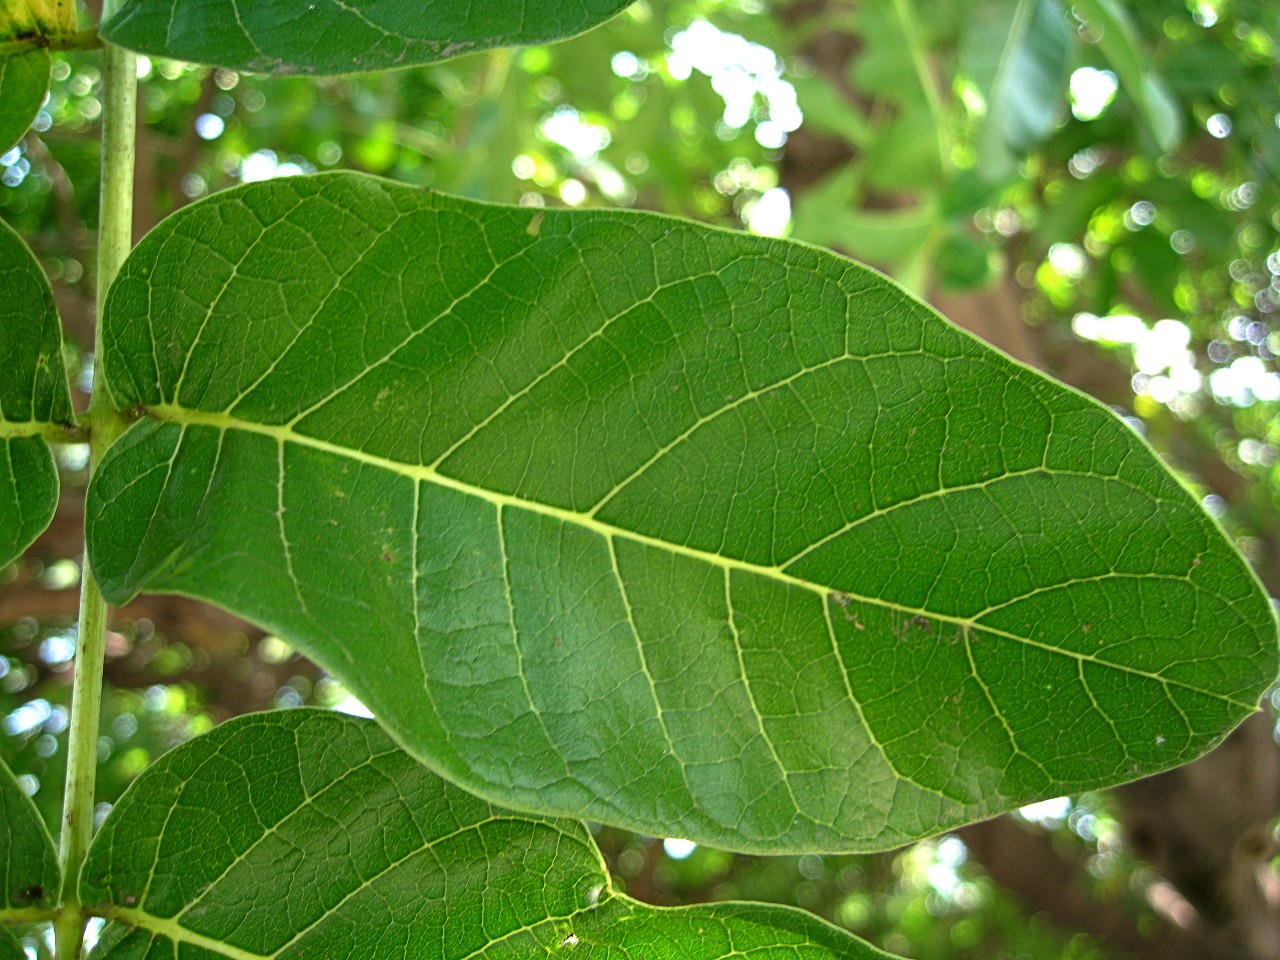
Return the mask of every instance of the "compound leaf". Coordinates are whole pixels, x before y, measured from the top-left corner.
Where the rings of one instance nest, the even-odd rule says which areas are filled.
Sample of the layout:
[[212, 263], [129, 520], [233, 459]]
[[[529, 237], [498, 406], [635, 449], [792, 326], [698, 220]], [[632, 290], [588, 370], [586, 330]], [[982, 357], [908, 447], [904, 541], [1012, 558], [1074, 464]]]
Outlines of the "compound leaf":
[[52, 454], [43, 436], [56, 424], [67, 424], [72, 418], [71, 402], [63, 365], [60, 322], [51, 288], [38, 262], [15, 232], [0, 221], [0, 372], [0, 465], [0, 551], [0, 567], [18, 556], [50, 523], [57, 505], [59, 482]]
[[573, 3], [550, 0], [375, 0], [356, 5], [334, 0], [128, 0], [104, 24], [100, 33], [109, 41], [140, 52], [259, 73], [331, 75], [393, 69], [439, 61], [494, 47], [543, 43], [579, 34], [614, 16], [631, 0], [579, 0]]
[[104, 331], [107, 386], [118, 407], [145, 413], [104, 458], [88, 493], [90, 559], [110, 600], [123, 602], [142, 589], [213, 599], [289, 639], [340, 678], [412, 753], [455, 782], [497, 803], [753, 851], [883, 849], [1040, 798], [1106, 785], [1179, 764], [1208, 749], [1249, 712], [1277, 672], [1276, 632], [1268, 599], [1231, 544], [1132, 431], [1097, 403], [997, 354], [867, 268], [814, 248], [628, 211], [540, 211], [482, 204], [347, 173], [255, 183], [202, 200], [165, 221], [130, 256], [108, 299]]
[[[38, 811], [6, 765], [0, 762], [0, 922], [30, 921], [43, 918], [37, 913], [43, 908], [52, 910], [59, 892], [59, 871], [55, 849]], [[4, 955], [4, 944], [0, 941], [0, 956]]]
[[375, 723], [324, 711], [306, 709], [240, 717], [172, 751], [143, 773], [104, 822], [81, 873], [81, 898], [92, 910], [117, 921], [105, 933], [94, 960], [159, 956], [240, 960], [318, 956], [492, 960], [561, 954], [567, 957], [676, 957], [703, 960], [749, 955], [765, 960], [873, 960], [887, 955], [812, 916], [787, 908], [728, 903], [681, 909], [652, 908], [615, 893], [590, 834], [580, 822], [534, 819], [490, 806], [430, 773], [394, 744]]

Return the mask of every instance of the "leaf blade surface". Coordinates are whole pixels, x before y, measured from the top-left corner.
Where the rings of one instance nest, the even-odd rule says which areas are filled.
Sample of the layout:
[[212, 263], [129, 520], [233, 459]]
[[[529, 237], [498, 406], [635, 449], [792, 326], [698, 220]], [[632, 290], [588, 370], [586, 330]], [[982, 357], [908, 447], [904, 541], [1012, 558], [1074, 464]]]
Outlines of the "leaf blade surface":
[[460, 785], [507, 805], [616, 822], [651, 833], [758, 851], [886, 848], [1033, 800], [1125, 779], [1191, 759], [1251, 711], [1276, 670], [1275, 627], [1261, 589], [1226, 540], [1136, 436], [1099, 405], [991, 351], [868, 269], [815, 249], [642, 214], [538, 212], [484, 205], [345, 174], [255, 185], [202, 202], [168, 221], [128, 261], [108, 302], [105, 335], [108, 387], [118, 405], [149, 412], [106, 457], [89, 490], [90, 555], [108, 597], [119, 603], [141, 589], [187, 593], [218, 601], [286, 636], [342, 679], [410, 750]]
[[0, 928], [0, 960], [26, 960], [26, 954], [22, 947], [8, 930]]
[[0, 56], [0, 153], [6, 152], [20, 140], [35, 118], [47, 92], [51, 68], [51, 60], [47, 51], [34, 50]]
[[145, 53], [259, 73], [332, 75], [411, 67], [497, 47], [545, 43], [583, 33], [627, 7], [629, 0], [589, 0], [573, 4], [495, 0], [458, 3], [447, 0], [378, 0], [356, 6], [330, 0], [315, 3], [295, 0], [285, 3], [244, 0], [130, 0], [105, 22], [101, 33], [108, 41]]
[[0, 368], [6, 372], [0, 380], [0, 489], [7, 491], [0, 499], [0, 566], [17, 557], [49, 524], [57, 505], [59, 482], [52, 454], [41, 434], [54, 424], [68, 424], [72, 416], [70, 396], [63, 370], [60, 321], [48, 281], [31, 252], [12, 229], [0, 221]]
[[114, 809], [91, 847], [82, 876], [82, 901], [118, 922], [104, 934], [96, 960], [144, 955], [221, 956], [235, 960], [314, 955], [382, 957], [437, 956], [444, 960], [513, 958], [561, 952], [573, 956], [646, 955], [715, 960], [749, 951], [763, 958], [879, 958], [887, 955], [801, 911], [755, 904], [728, 904], [672, 910], [648, 907], [616, 894], [589, 832], [581, 823], [533, 819], [491, 806], [432, 775], [401, 750], [372, 722], [309, 709], [240, 717], [172, 751], [147, 770]]

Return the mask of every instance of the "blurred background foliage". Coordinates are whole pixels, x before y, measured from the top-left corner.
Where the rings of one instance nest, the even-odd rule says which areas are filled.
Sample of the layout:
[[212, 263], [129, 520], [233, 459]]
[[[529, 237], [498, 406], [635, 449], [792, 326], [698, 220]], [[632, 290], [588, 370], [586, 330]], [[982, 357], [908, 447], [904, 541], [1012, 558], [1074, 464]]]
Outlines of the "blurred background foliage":
[[[831, 247], [872, 263], [1003, 349], [1097, 395], [1143, 432], [1240, 545], [1273, 596], [1280, 594], [1280, 107], [1280, 5], [1268, 0], [786, 0], [640, 0], [607, 26], [560, 45], [489, 53], [409, 72], [319, 80], [273, 79], [141, 58], [136, 235], [185, 203], [240, 182], [346, 167], [475, 198], [537, 206], [641, 207]], [[656, 904], [743, 898], [795, 903], [898, 953], [918, 957], [1280, 956], [1274, 850], [1271, 821], [1280, 805], [1271, 721], [1236, 763], [1254, 779], [1242, 786], [1221, 773], [1243, 826], [1211, 830], [1208, 875], [1178, 876], [1189, 842], [1159, 821], [1113, 795], [1088, 795], [1030, 807], [991, 834], [968, 831], [879, 856], [756, 859], [603, 829], [598, 838], [624, 888]], [[359, 710], [346, 693], [277, 638], [183, 598], [145, 598], [118, 613], [109, 642], [99, 785], [101, 812], [162, 751], [238, 712], [312, 704]], [[25, 557], [0, 572], [0, 751], [53, 827], [62, 779], [86, 450], [61, 451], [65, 495], [57, 521]], [[68, 330], [67, 368], [84, 401], [90, 361], [101, 71], [95, 53], [59, 57], [49, 98], [23, 142], [0, 158], [0, 216], [24, 234], [52, 277]], [[1202, 789], [1185, 820], [1216, 824]], [[24, 941], [32, 957], [47, 949], [35, 931]]]

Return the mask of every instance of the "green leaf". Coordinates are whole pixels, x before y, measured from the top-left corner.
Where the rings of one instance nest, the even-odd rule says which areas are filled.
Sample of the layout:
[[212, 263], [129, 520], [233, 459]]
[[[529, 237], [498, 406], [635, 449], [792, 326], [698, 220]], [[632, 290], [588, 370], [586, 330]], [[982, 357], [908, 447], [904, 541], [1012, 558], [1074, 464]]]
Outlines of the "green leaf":
[[1182, 118], [1179, 105], [1149, 61], [1126, 11], [1114, 0], [1081, 0], [1073, 5], [1077, 11], [1100, 35], [1096, 45], [1115, 71], [1121, 84], [1137, 106], [1158, 147], [1165, 152], [1174, 149], [1181, 141], [1183, 134]]
[[51, 59], [46, 50], [32, 50], [24, 52], [0, 56], [0, 154], [6, 152], [18, 142], [30, 126], [43, 102], [47, 92], [51, 68]]
[[873, 138], [873, 132], [865, 117], [848, 101], [831, 81], [821, 75], [815, 74], [811, 76], [789, 76], [788, 80], [796, 91], [797, 101], [803, 115], [806, 128], [813, 132], [842, 139], [848, 144], [864, 148]]
[[1052, 132], [1066, 92], [1070, 65], [1071, 37], [1063, 11], [1054, 0], [987, 0], [971, 12], [960, 46], [960, 66], [972, 77], [988, 107], [977, 137], [978, 170], [991, 181], [1003, 179], [1015, 173], [1017, 158], [1044, 140]]
[[94, 960], [149, 956], [254, 958], [325, 957], [520, 958], [560, 953], [567, 957], [681, 957], [697, 960], [749, 955], [765, 960], [882, 958], [888, 956], [816, 918], [789, 908], [729, 903], [680, 909], [650, 908], [615, 892], [590, 834], [581, 823], [533, 819], [488, 805], [435, 777], [401, 750], [372, 722], [323, 711], [308, 709], [243, 716], [170, 752], [145, 771], [108, 816], [88, 855], [81, 877], [81, 901], [118, 923], [107, 929]]
[[50, 286], [35, 258], [13, 230], [0, 221], [0, 369], [5, 373], [0, 379], [0, 490], [8, 491], [0, 498], [0, 567], [15, 558], [48, 526], [57, 504], [59, 484], [52, 454], [43, 436], [55, 424], [67, 424], [72, 418], [71, 403], [63, 367], [60, 323]]
[[574, 3], [546, 0], [373, 0], [357, 6], [329, 0], [127, 0], [100, 31], [105, 40], [145, 53], [259, 73], [332, 75], [402, 68], [444, 60], [496, 47], [544, 43], [577, 35], [601, 23], [625, 8], [632, 0], [580, 0]]
[[793, 213], [792, 230], [797, 239], [830, 247], [888, 269], [895, 269], [917, 256], [938, 226], [939, 214], [936, 203], [930, 198], [913, 207], [890, 210], [873, 210], [859, 207], [862, 172], [857, 166], [846, 165], [802, 193]]
[[1168, 237], [1152, 226], [1133, 232], [1128, 231], [1117, 246], [1117, 250], [1127, 250], [1132, 252], [1133, 271], [1159, 310], [1175, 315], [1181, 312], [1174, 294], [1185, 269], [1182, 257], [1172, 249]]
[[[59, 891], [59, 871], [54, 845], [36, 808], [6, 765], [0, 762], [0, 923], [25, 922], [48, 918], [44, 911], [53, 909]], [[4, 955], [3, 944], [0, 944], [0, 956]]]
[[345, 682], [411, 752], [460, 785], [504, 805], [619, 823], [642, 831], [755, 851], [887, 848], [1013, 806], [1165, 769], [1203, 752], [1252, 710], [1277, 671], [1276, 627], [1262, 589], [1223, 535], [1131, 430], [1098, 404], [992, 351], [869, 269], [817, 249], [630, 211], [541, 211], [476, 203], [349, 173], [254, 183], [201, 201], [167, 219], [131, 254], [109, 296], [104, 324], [106, 379], [117, 406], [146, 412], [105, 457], [88, 491], [89, 551], [107, 597], [120, 604], [141, 589], [208, 597], [288, 638]]
[[0, 960], [27, 960], [26, 954], [21, 945], [7, 930], [0, 928]]
[[[51, 61], [48, 51], [38, 47], [0, 54], [0, 155], [12, 148], [29, 128], [44, 100], [50, 79]], [[64, 0], [0, 0], [0, 43], [9, 45], [41, 42], [75, 30], [75, 6]], [[0, 265], [5, 252], [0, 248]]]
[[986, 244], [963, 229], [953, 227], [946, 235], [935, 255], [935, 266], [938, 274], [940, 287], [944, 290], [954, 292], [974, 289], [987, 283], [991, 277], [990, 251]]

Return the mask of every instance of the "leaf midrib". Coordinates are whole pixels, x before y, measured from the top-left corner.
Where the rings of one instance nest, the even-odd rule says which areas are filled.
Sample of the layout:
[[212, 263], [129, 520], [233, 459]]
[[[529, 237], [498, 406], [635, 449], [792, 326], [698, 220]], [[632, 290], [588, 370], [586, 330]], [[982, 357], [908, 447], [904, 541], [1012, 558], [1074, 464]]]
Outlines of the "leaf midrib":
[[[434, 466], [406, 463], [297, 432], [289, 425], [273, 425], [237, 418], [227, 413], [203, 411], [167, 404], [148, 405], [142, 409], [155, 421], [181, 427], [206, 426], [224, 433], [230, 429], [268, 437], [281, 444], [289, 443], [358, 462], [485, 501], [497, 507], [527, 511], [593, 532], [610, 542], [619, 538], [725, 569], [762, 577], [819, 595], [825, 605], [837, 597], [958, 626], [967, 641], [974, 630], [1055, 654], [1202, 695], [1247, 710], [1253, 710], [1256, 705], [1182, 681], [1092, 656], [980, 623], [979, 618], [1026, 597], [1015, 598], [968, 618], [823, 585], [788, 573], [782, 566], [770, 566], [712, 553], [606, 523], [590, 515], [480, 487], [439, 472]], [[1146, 574], [1145, 579], [1170, 579], [1186, 584], [1185, 578]], [[1070, 473], [1039, 467], [1026, 473]], [[1066, 585], [1056, 584], [1036, 589], [1029, 596]]]
[[34, 437], [61, 438], [65, 435], [65, 430], [50, 422], [35, 420], [18, 421], [6, 420], [0, 417], [0, 440], [16, 439]]
[[[105, 919], [126, 924], [166, 938], [175, 944], [191, 945], [234, 960], [275, 960], [297, 942], [300, 937], [337, 912], [336, 908], [327, 912], [322, 918], [306, 930], [301, 932], [275, 952], [262, 954], [236, 946], [226, 941], [195, 932], [182, 925], [177, 918], [163, 918], [140, 908], [113, 905], [94, 908], [94, 912]], [[475, 960], [496, 945], [543, 927], [554, 927], [605, 907], [615, 898], [611, 895], [591, 905], [579, 908], [568, 914], [548, 916], [533, 923], [517, 927], [493, 939], [487, 940], [483, 946], [463, 956], [458, 960]]]

